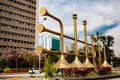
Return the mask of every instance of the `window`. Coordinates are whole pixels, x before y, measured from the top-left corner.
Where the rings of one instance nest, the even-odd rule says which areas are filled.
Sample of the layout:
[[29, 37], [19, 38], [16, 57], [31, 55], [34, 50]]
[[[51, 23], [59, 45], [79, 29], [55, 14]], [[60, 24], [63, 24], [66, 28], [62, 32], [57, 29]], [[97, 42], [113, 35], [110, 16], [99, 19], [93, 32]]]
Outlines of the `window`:
[[29, 38], [29, 35], [26, 36]]
[[14, 35], [13, 31], [12, 34], [13, 35]]
[[20, 43], [20, 40], [18, 40], [18, 43]]
[[3, 48], [6, 48], [5, 44], [4, 46], [3, 44]]
[[29, 44], [29, 42], [26, 43]]
[[2, 3], [0, 3], [1, 7], [2, 5]]
[[26, 44], [26, 41], [23, 42]]
[[0, 48], [2, 48], [2, 45], [0, 45]]
[[16, 47], [13, 48], [16, 49]]
[[10, 1], [14, 1], [12, 0], [7, 0]]
[[6, 30], [4, 33], [7, 34]]
[[14, 40], [14, 42], [17, 42], [17, 40]]
[[20, 42], [23, 43], [23, 41]]
[[17, 33], [15, 33], [15, 36], [17, 36]]

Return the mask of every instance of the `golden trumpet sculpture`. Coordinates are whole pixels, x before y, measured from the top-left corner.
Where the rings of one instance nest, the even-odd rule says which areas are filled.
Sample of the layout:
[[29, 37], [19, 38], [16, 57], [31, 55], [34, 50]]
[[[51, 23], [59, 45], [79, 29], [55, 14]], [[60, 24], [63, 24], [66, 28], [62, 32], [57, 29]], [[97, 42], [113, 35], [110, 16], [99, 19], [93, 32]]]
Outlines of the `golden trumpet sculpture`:
[[95, 65], [95, 61], [96, 53], [94, 47], [94, 35], [91, 35], [92, 48], [92, 56], [93, 60], [91, 61], [93, 61], [93, 65]]
[[84, 63], [82, 64], [84, 64], [86, 68], [94, 68], [95, 66], [89, 61], [88, 56], [88, 51], [87, 38], [87, 34], [86, 29], [87, 21], [85, 20], [83, 21], [84, 29], [84, 35], [85, 47], [86, 59]]
[[[84, 41], [77, 39], [77, 23], [76, 18], [77, 20], [77, 14], [73, 14], [74, 30], [74, 38], [63, 34], [63, 25], [61, 20], [53, 15], [49, 13], [45, 7], [42, 7], [40, 10], [40, 15], [44, 16], [48, 16], [54, 19], [59, 22], [60, 28], [60, 33], [49, 29], [45, 28], [43, 24], [39, 24], [37, 27], [37, 32], [44, 32], [44, 31], [52, 33], [57, 35], [60, 36], [60, 51], [56, 51], [48, 50], [43, 49], [41, 46], [37, 46], [36, 51], [36, 52], [38, 55], [42, 53], [52, 53], [61, 54], [60, 58], [59, 59], [55, 65], [56, 68], [69, 68], [73, 67], [84, 68], [94, 68], [95, 66], [94, 67], [95, 63], [95, 57], [96, 53], [95, 55], [94, 43], [94, 39], [93, 37], [95, 36], [91, 35], [91, 40], [92, 44], [88, 43], [87, 42], [87, 36], [86, 27], [87, 23], [86, 19], [84, 22], [83, 20], [84, 30]], [[64, 37], [69, 39], [74, 40], [74, 44], [75, 50], [74, 54], [68, 53], [64, 53], [64, 39], [63, 39]], [[78, 58], [78, 56], [85, 56], [83, 55], [78, 55], [77, 49], [78, 45], [77, 47], [77, 42], [79, 42], [85, 44], [85, 55], [86, 59], [84, 63], [82, 64]], [[70, 64], [66, 61], [64, 55], [75, 55], [75, 57], [74, 61]], [[91, 46], [92, 46], [92, 52], [93, 64], [90, 62], [88, 57], [91, 57], [89, 56], [88, 55], [88, 45]], [[106, 62], [106, 57], [105, 60], [103, 64], [103, 66], [105, 66], [104, 64], [106, 64], [107, 60]], [[104, 50], [104, 56], [106, 55]]]
[[53, 15], [49, 13], [45, 7], [42, 7], [40, 10], [40, 14], [43, 16], [48, 16], [54, 19], [59, 22], [60, 28], [60, 48], [61, 56], [57, 63], [55, 65], [56, 68], [69, 68], [69, 64], [65, 59], [63, 54], [64, 48], [64, 46], [63, 42], [64, 44], [63, 37], [63, 25], [61, 20]]
[[104, 61], [102, 65], [102, 67], [111, 67], [111, 65], [107, 62], [106, 57], [106, 49], [105, 45], [106, 47], [105, 42], [103, 42], [104, 48]]
[[63, 26], [62, 21], [58, 18], [49, 13], [45, 7], [42, 7], [40, 10], [41, 17], [42, 16], [48, 16], [54, 19], [59, 22], [60, 26], [60, 42], [61, 54], [63, 54], [64, 49], [63, 51], [64, 47], [63, 42]]
[[77, 18], [77, 14], [73, 14], [74, 27], [74, 46], [75, 50], [74, 48], [75, 52], [74, 50], [75, 55], [75, 59], [74, 60], [70, 65], [70, 66], [76, 68], [74, 67], [81, 68], [85, 68], [85, 67], [80, 61], [78, 58], [78, 51], [77, 46], [78, 48], [77, 43], [77, 24], [76, 26], [77, 22], [76, 20]]
[[[57, 54], [61, 54], [61, 52], [59, 51], [47, 50], [42, 47], [43, 46], [38, 46], [37, 45], [36, 50], [37, 55], [42, 54], [46, 54], [44, 53], [50, 54], [48, 53]], [[75, 56], [75, 54], [67, 53], [63, 52], [63, 55], [68, 55]], [[80, 54], [77, 56], [84, 57], [86, 56], [84, 55], [80, 55]], [[92, 58], [92, 56], [89, 56], [89, 58]], [[83, 53], [82, 51], [81, 53]]]
[[[99, 65], [103, 67], [111, 67], [111, 65], [107, 62], [106, 57], [106, 53], [105, 42], [103, 40], [99, 39], [98, 41], [98, 45], [99, 55]], [[102, 65], [101, 64], [101, 60], [100, 47], [100, 41], [102, 41], [104, 48], [104, 61]]]
[[[55, 31], [45, 28], [46, 27], [42, 24], [39, 24], [37, 27], [37, 31], [41, 33], [42, 32], [47, 32], [55, 34], [59, 36], [61, 35], [61, 34]], [[63, 37], [73, 40], [76, 40], [74, 38], [63, 34]], [[81, 40], [77, 39], [77, 41], [84, 44], [85, 42]], [[88, 43], [86, 44], [92, 46], [92, 44]]]
[[[74, 23], [74, 38], [67, 36], [63, 34], [63, 26], [62, 21], [58, 18], [49, 13], [45, 7], [43, 7], [42, 9], [41, 7], [40, 14], [43, 16], [48, 16], [58, 21], [60, 25], [60, 33], [50, 30], [45, 28], [42, 24], [38, 25], [38, 30], [37, 28], [38, 32], [41, 32], [46, 31], [60, 36], [60, 50], [61, 56], [57, 63], [55, 65], [56, 68], [66, 68], [73, 67], [73, 65], [72, 66], [70, 65], [69, 64], [65, 59], [63, 55], [64, 54], [63, 50], [64, 52], [63, 48], [64, 50], [63, 37], [64, 37], [74, 40], [75, 44], [75, 56], [76, 54], [75, 59], [73, 62], [74, 65], [75, 64], [80, 67], [86, 67], [84, 66], [83, 65], [79, 60], [77, 54], [77, 41], [83, 43], [87, 44], [91, 46], [91, 44], [90, 44], [85, 41], [86, 42], [77, 39], [77, 34], [76, 23], [77, 15], [75, 15], [77, 14], [73, 15]], [[75, 65], [74, 67], [76, 67]], [[87, 57], [88, 59], [88, 56]]]
[[98, 48], [99, 60], [99, 66], [101, 66], [101, 59], [100, 48], [100, 38], [98, 41]]

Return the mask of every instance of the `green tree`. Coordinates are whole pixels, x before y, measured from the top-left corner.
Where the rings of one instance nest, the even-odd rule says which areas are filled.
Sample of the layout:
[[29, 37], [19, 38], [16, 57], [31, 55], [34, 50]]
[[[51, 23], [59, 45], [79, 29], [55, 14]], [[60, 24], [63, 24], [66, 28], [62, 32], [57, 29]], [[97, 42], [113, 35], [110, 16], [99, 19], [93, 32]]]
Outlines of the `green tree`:
[[48, 56], [45, 58], [44, 67], [45, 75], [46, 79], [48, 77], [53, 77], [55, 75], [53, 75], [55, 72], [54, 62], [51, 62], [50, 56]]
[[[94, 40], [96, 44], [95, 43], [95, 47], [97, 55], [98, 55], [98, 46], [97, 41], [100, 39], [102, 42], [103, 43], [105, 44], [106, 52], [106, 57], [109, 64], [111, 63], [112, 58], [114, 55], [114, 50], [110, 48], [113, 46], [114, 41], [114, 37], [109, 35], [107, 35], [107, 36], [102, 34], [102, 33], [97, 32]], [[101, 44], [100, 46], [102, 47], [101, 52], [102, 60], [105, 60], [103, 59], [104, 57], [104, 48]]]
[[[72, 63], [72, 62], [74, 59], [74, 57], [70, 55], [65, 55], [65, 59], [70, 63]], [[74, 51], [72, 50], [68, 50], [68, 53], [74, 54]]]
[[[84, 62], [86, 58], [85, 47], [84, 45], [83, 47], [79, 48], [78, 52], [80, 56], [81, 55], [83, 56], [78, 58], [82, 61], [80, 62]], [[91, 58], [92, 54], [92, 49], [89, 45], [88, 48], [88, 56], [90, 61], [92, 61], [92, 56]]]
[[72, 63], [73, 59], [74, 61], [75, 56], [67, 55], [65, 55], [65, 59], [70, 63]]
[[[53, 64], [53, 62], [56, 63], [57, 62], [59, 58], [59, 54], [52, 53], [48, 53], [47, 56], [48, 57], [49, 55], [50, 58], [50, 60]], [[57, 51], [55, 49], [51, 49], [53, 51]]]
[[25, 62], [23, 63], [25, 63], [24, 66], [29, 67], [33, 67], [33, 65], [37, 67], [38, 65], [38, 56], [35, 54], [25, 53], [24, 51], [23, 55], [24, 59]]
[[112, 63], [113, 61], [113, 67], [120, 67], [120, 57], [113, 57]]

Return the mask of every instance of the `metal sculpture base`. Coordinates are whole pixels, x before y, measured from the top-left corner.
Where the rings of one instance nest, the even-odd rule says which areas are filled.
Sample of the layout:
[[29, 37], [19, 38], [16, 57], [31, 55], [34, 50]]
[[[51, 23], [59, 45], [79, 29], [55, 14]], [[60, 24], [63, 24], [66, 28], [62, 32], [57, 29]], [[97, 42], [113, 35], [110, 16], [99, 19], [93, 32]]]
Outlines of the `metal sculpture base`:
[[68, 65], [70, 65], [65, 59], [64, 55], [61, 54], [61, 56], [55, 65], [55, 68], [60, 69], [66, 68], [70, 68], [70, 66]]
[[108, 60], [104, 60], [103, 65], [102, 63], [102, 67], [111, 67], [111, 65], [106, 61]]
[[85, 68], [85, 67], [80, 61], [78, 58], [78, 55], [77, 57], [76, 55], [74, 60], [70, 65], [70, 67], [75, 68]]
[[85, 65], [86, 68], [95, 68], [95, 66], [90, 62], [88, 58], [86, 58], [85, 62], [82, 64]]

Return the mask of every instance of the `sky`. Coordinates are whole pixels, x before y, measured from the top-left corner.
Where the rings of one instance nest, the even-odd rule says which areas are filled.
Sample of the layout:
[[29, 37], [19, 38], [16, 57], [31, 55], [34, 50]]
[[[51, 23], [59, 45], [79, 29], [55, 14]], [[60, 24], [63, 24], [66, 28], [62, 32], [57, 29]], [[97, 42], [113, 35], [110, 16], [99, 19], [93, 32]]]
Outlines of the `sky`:
[[[98, 32], [103, 33], [105, 35], [110, 35], [114, 37], [114, 43], [113, 47], [115, 55], [120, 55], [120, 36], [120, 31], [119, 33], [120, 27], [120, 0], [39, 0], [39, 9], [43, 7], [46, 7], [49, 13], [53, 14], [54, 15], [60, 19], [62, 19], [61, 20], [63, 24], [64, 34], [66, 35], [73, 36], [74, 32], [73, 21], [73, 16], [72, 16], [75, 12], [77, 15], [77, 38], [81, 40], [84, 40], [83, 34], [84, 36], [83, 29], [83, 20], [87, 20], [87, 40], [89, 43], [91, 42], [90, 35], [93, 34], [95, 35], [97, 31]], [[59, 32], [60, 32], [60, 30], [59, 23], [51, 18], [47, 16], [42, 16], [39, 14], [39, 23], [40, 23], [44, 24], [46, 28]], [[66, 39], [65, 42], [65, 43], [69, 43]], [[44, 18], [46, 18], [47, 19], [43, 21]], [[39, 11], [37, 12], [39, 13]]]

